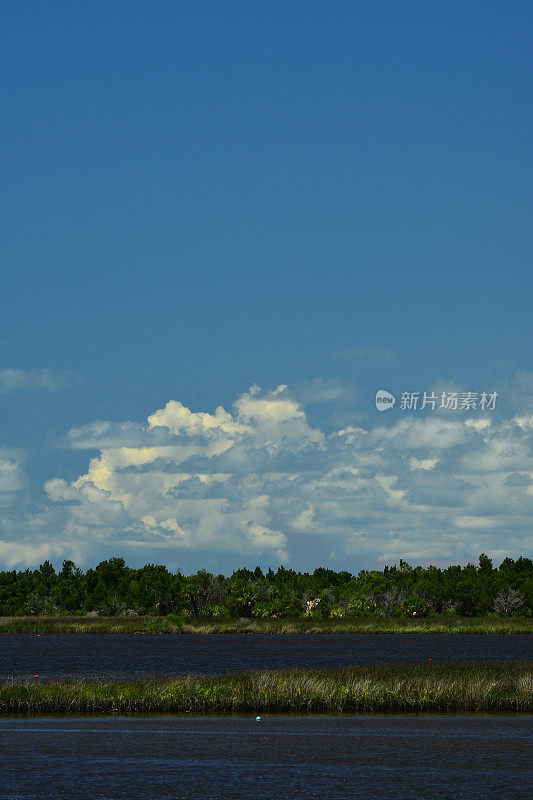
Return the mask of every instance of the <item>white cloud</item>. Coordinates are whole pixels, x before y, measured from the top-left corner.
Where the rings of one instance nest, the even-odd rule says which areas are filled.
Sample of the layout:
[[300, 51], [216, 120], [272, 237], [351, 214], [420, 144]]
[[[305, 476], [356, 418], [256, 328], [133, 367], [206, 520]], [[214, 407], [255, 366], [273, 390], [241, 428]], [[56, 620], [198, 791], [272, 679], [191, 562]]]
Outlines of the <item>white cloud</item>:
[[[165, 557], [198, 554], [197, 567], [205, 561], [205, 554], [247, 562], [320, 563], [333, 551], [338, 559], [349, 558], [356, 567], [400, 559], [453, 561], [473, 558], [482, 551], [497, 558], [502, 551], [515, 556], [528, 553], [531, 546], [530, 521], [533, 510], [533, 428], [523, 421], [529, 419], [527, 408], [515, 408], [509, 419], [410, 415], [364, 426], [348, 426], [328, 433], [310, 424], [303, 406], [284, 385], [269, 393], [254, 386], [236, 400], [232, 410], [192, 411], [174, 399], [147, 417], [147, 422], [99, 423], [71, 430], [66, 440], [71, 448], [97, 450], [85, 473], [70, 482], [58, 477], [45, 482], [46, 502], [26, 526], [36, 541], [35, 555], [49, 547], [82, 563], [115, 554], [163, 552]], [[30, 558], [32, 550], [23, 535], [16, 550], [15, 533], [3, 537], [0, 559]], [[24, 485], [23, 472], [17, 474], [16, 459], [8, 459], [3, 473], [0, 453], [0, 490]], [[15, 530], [6, 516], [0, 530]]]
[[232, 435], [245, 432], [246, 428], [237, 422], [219, 405], [214, 414], [199, 412], [193, 413], [180, 402], [170, 400], [163, 409], [157, 411], [148, 417], [148, 425], [149, 429], [160, 427], [168, 429], [175, 434], [183, 433], [188, 435], [203, 436], [214, 434], [221, 434]]
[[372, 432], [372, 436], [376, 443], [384, 444], [389, 447], [402, 450], [414, 450], [431, 448], [435, 450], [447, 449], [465, 443], [467, 432], [465, 423], [461, 420], [453, 421], [436, 416], [434, 417], [412, 418], [402, 419], [387, 427], [383, 426], [374, 428]]
[[63, 555], [63, 548], [55, 542], [33, 543], [25, 543], [0, 540], [0, 564], [5, 565], [9, 569], [23, 565], [37, 565], [47, 560], [53, 560]]
[[27, 485], [27, 478], [24, 466], [24, 455], [21, 451], [10, 448], [0, 448], [0, 503], [2, 497], [25, 489]]
[[409, 458], [409, 466], [411, 470], [432, 470], [439, 462], [439, 458], [430, 458], [422, 459], [414, 457]]

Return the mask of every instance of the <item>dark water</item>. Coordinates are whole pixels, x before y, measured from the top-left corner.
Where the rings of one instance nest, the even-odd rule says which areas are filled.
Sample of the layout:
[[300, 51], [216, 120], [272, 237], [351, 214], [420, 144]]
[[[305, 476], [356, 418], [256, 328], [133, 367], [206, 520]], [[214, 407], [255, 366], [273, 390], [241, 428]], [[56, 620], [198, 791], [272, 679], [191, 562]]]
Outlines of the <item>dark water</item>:
[[531, 797], [532, 776], [531, 765], [532, 726], [530, 717], [495, 716], [265, 717], [259, 722], [249, 717], [40, 718], [0, 720], [0, 800], [24, 800], [48, 798], [175, 800], [291, 800], [368, 798], [374, 800], [487, 800], [524, 800]]
[[56, 676], [137, 678], [144, 675], [194, 672], [203, 673], [218, 673], [247, 669], [268, 669], [298, 667], [322, 668], [375, 663], [411, 663], [452, 661], [456, 662], [529, 660], [533, 658], [533, 637], [525, 634], [501, 635], [390, 634], [236, 635], [196, 635], [74, 634], [10, 634], [0, 636], [0, 678], [14, 675], [28, 677], [37, 674], [44, 679]]

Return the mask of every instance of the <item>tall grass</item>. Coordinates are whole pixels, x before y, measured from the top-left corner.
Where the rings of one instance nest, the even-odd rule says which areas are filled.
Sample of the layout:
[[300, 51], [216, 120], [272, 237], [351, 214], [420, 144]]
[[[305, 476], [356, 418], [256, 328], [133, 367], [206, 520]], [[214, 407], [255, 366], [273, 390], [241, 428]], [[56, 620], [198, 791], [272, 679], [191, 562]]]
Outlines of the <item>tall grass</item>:
[[0, 714], [186, 713], [202, 713], [335, 713], [339, 712], [378, 713], [413, 712], [533, 712], [533, 673], [530, 663], [507, 663], [502, 664], [444, 664], [364, 666], [330, 670], [304, 670], [256, 671], [216, 676], [187, 675], [179, 677], [107, 682], [89, 681], [42, 683], [38, 680], [6, 681], [0, 684]]
[[507, 633], [533, 633], [533, 617], [511, 617], [507, 618], [479, 617], [463, 618], [459, 617], [414, 619], [404, 618], [369, 617], [357, 619], [228, 619], [221, 620], [205, 619], [150, 617], [135, 617], [34, 616], [30, 617], [0, 617], [0, 633], [182, 633], [213, 634], [238, 633], [242, 634], [265, 633], [277, 634], [352, 633]]

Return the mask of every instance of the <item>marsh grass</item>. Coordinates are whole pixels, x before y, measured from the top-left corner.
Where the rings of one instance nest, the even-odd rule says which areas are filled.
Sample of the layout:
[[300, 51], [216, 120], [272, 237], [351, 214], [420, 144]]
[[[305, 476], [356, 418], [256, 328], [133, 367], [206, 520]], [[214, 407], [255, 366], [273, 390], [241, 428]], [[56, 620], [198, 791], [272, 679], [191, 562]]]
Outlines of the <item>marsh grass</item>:
[[185, 618], [147, 617], [32, 616], [28, 617], [0, 617], [0, 633], [91, 633], [95, 634], [132, 633], [144, 634], [151, 633], [242, 634], [261, 633], [265, 634], [364, 633], [456, 633], [460, 634], [477, 633], [492, 634], [533, 633], [533, 617], [498, 618], [494, 617], [463, 617], [411, 619], [403, 618], [370, 617], [350, 620], [342, 619], [226, 619], [222, 620]]
[[489, 712], [533, 712], [533, 672], [530, 664], [513, 662], [502, 664], [443, 664], [364, 666], [330, 670], [308, 670], [250, 671], [219, 676], [190, 675], [129, 681], [98, 682], [88, 681], [41, 683], [37, 680], [0, 682], [0, 714], [190, 713], [386, 713], [409, 712], [464, 713]]

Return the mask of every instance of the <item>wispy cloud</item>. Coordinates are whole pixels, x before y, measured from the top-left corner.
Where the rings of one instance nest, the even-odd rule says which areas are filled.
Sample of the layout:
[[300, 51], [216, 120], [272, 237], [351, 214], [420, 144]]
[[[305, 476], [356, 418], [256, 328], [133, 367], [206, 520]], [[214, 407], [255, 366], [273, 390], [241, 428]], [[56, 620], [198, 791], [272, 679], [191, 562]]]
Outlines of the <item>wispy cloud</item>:
[[66, 387], [69, 382], [69, 376], [65, 373], [58, 372], [47, 369], [31, 369], [27, 370], [18, 368], [0, 368], [0, 393], [4, 394], [10, 392], [25, 390], [37, 390], [56, 391]]
[[0, 506], [4, 506], [13, 502], [14, 497], [13, 493], [17, 493], [26, 488], [28, 484], [27, 477], [24, 467], [24, 453], [20, 450], [12, 448], [4, 448], [0, 447]]
[[376, 346], [369, 346], [364, 348], [355, 349], [337, 350], [332, 353], [334, 360], [347, 360], [355, 362], [359, 364], [371, 364], [380, 365], [394, 362], [394, 357], [389, 351], [384, 348]]
[[358, 394], [356, 386], [351, 381], [334, 378], [323, 379], [317, 378], [312, 380], [299, 383], [294, 388], [294, 395], [305, 405], [317, 403], [332, 403], [342, 405], [354, 402]]

